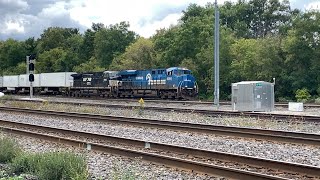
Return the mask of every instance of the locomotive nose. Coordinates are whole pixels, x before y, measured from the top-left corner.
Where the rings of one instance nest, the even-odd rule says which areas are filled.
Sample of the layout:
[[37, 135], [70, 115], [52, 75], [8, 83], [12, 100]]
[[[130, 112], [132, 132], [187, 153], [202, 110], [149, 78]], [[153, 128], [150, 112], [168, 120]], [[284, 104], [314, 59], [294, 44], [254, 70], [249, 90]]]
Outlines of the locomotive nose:
[[192, 76], [188, 74], [189, 75], [183, 75], [183, 87], [188, 88], [193, 88], [194, 86], [194, 80], [193, 76]]

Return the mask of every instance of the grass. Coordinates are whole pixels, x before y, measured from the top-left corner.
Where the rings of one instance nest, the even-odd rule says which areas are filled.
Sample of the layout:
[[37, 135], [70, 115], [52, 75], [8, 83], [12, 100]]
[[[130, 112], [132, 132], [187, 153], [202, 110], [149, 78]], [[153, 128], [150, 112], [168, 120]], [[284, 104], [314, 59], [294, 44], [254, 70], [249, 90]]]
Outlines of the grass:
[[119, 162], [113, 162], [113, 166], [111, 174], [111, 178], [114, 180], [132, 180], [141, 179], [145, 180], [148, 178], [141, 176], [138, 172], [134, 167], [135, 166], [137, 162], [136, 163], [135, 161], [133, 166], [123, 167], [123, 165], [120, 165]]
[[0, 104], [4, 104], [9, 100], [13, 100], [13, 97], [9, 95], [5, 95], [5, 96], [0, 97]]
[[9, 95], [5, 95], [5, 96], [0, 97], [0, 100], [13, 100], [14, 99], [13, 96]]
[[88, 178], [88, 172], [86, 163], [84, 158], [71, 153], [65, 152], [53, 152], [48, 153], [42, 153], [34, 154], [26, 153], [14, 159], [11, 164], [11, 168], [12, 172], [16, 174], [27, 173], [33, 174], [42, 180], [58, 180], [65, 179], [80, 180], [84, 180]]
[[26, 153], [22, 151], [17, 142], [5, 136], [1, 135], [0, 138], [0, 163], [9, 165], [7, 170], [0, 169], [0, 180], [14, 180], [23, 179], [24, 174], [30, 174], [35, 176], [42, 180], [59, 180], [63, 179], [78, 180], [86, 180], [88, 177], [88, 173], [87, 164], [84, 157], [67, 152], [61, 152], [39, 153]]
[[21, 150], [17, 143], [13, 140], [6, 137], [0, 137], [0, 163], [7, 163], [11, 161], [21, 153]]

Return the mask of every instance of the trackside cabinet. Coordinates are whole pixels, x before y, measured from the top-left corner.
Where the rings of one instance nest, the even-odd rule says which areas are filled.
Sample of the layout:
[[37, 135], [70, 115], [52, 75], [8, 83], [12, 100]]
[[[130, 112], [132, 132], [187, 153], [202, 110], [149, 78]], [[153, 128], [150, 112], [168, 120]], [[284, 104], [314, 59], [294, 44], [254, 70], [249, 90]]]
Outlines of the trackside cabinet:
[[272, 83], [261, 81], [242, 81], [244, 82], [232, 83], [232, 109], [235, 111], [254, 111], [269, 112], [274, 110], [274, 84]]

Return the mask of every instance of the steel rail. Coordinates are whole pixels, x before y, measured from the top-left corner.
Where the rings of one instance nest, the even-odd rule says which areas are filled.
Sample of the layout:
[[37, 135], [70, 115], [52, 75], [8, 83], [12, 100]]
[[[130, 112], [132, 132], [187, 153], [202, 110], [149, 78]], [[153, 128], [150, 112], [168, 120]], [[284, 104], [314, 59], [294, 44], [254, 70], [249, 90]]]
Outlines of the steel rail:
[[258, 158], [249, 156], [241, 155], [226, 153], [215, 151], [211, 151], [200, 149], [191, 148], [182, 146], [177, 146], [166, 144], [140, 140], [100, 134], [92, 133], [81, 131], [76, 131], [67, 129], [51, 127], [47, 126], [37, 125], [27, 123], [15, 122], [0, 119], [0, 127], [7, 128], [6, 126], [22, 127], [26, 128], [30, 128], [47, 132], [51, 131], [61, 133], [67, 135], [79, 136], [89, 138], [99, 139], [99, 140], [125, 144], [128, 145], [132, 145], [141, 148], [155, 149], [163, 151], [170, 151], [178, 153], [182, 153], [198, 157], [203, 157], [209, 159], [217, 159], [225, 161], [229, 161], [257, 166], [261, 166], [266, 168], [283, 170], [295, 173], [299, 173], [312, 175], [320, 177], [320, 167], [306, 165], [302, 164], [294, 163], [290, 163], [281, 161], [277, 161], [269, 159]]
[[[145, 106], [144, 109], [149, 110], [153, 110], [167, 112], [177, 112], [192, 113], [196, 113], [208, 115], [213, 116], [218, 116], [247, 117], [251, 117], [265, 119], [275, 119], [296, 120], [310, 122], [316, 122], [320, 123], [320, 116], [306, 115], [279, 114], [264, 112], [239, 112], [235, 111], [213, 110], [200, 109], [190, 108], [183, 108], [163, 107], [149, 106]], [[61, 102], [55, 101], [48, 101], [51, 103], [61, 104], [65, 104], [91, 106], [95, 106], [113, 108], [140, 108], [140, 106], [132, 105], [127, 105], [111, 104], [103, 103], [81, 102], [71, 102], [59, 101]], [[17, 100], [20, 101], [41, 102], [43, 101], [35, 100]]]
[[320, 146], [320, 134], [314, 134], [295, 132], [272, 130], [260, 129], [226, 126], [210, 125], [189, 123], [172, 121], [156, 120], [136, 118], [117, 116], [111, 116], [94, 114], [80, 113], [71, 112], [39, 110], [3, 107], [0, 107], [0, 110], [7, 111], [29, 113], [35, 114], [55, 116], [73, 118], [79, 119], [92, 120], [102, 122], [107, 122], [127, 124], [157, 128], [170, 129], [174, 130], [191, 132], [211, 134], [229, 136], [241, 137], [275, 141], [304, 144], [315, 145]]
[[[161, 155], [134, 150], [111, 146], [95, 143], [56, 136], [50, 135], [12, 128], [2, 127], [2, 131], [15, 134], [37, 138], [70, 145], [77, 147], [84, 148], [90, 150], [94, 150], [116, 154], [121, 156], [132, 157], [132, 158], [139, 157], [143, 160], [166, 165], [198, 172], [208, 174], [237, 179], [255, 180], [264, 179], [270, 179], [283, 180], [288, 178], [285, 178], [258, 173], [220, 166], [189, 160]], [[297, 164], [292, 166], [297, 170], [297, 166], [301, 166], [301, 165]]]
[[[169, 100], [171, 99], [165, 100], [153, 98], [147, 98], [149, 97], [145, 98], [144, 99], [145, 102], [155, 103], [174, 104], [181, 104], [200, 105], [213, 105], [214, 103], [213, 101], [189, 100]], [[110, 98], [96, 97], [90, 98], [90, 100], [103, 100], [108, 101], [108, 100], [112, 101], [125, 102], [136, 102], [141, 98], [132, 98], [128, 99], [124, 98], [118, 99], [120, 98]], [[304, 104], [302, 105], [306, 108], [320, 108], [320, 104], [315, 104], [309, 103], [311, 104]], [[274, 105], [277, 107], [288, 107], [288, 103], [283, 102], [279, 102]], [[231, 102], [229, 101], [220, 101], [219, 104], [222, 105], [231, 105]], [[83, 99], [85, 98], [77, 97], [72, 97], [72, 99]], [[59, 96], [59, 98], [71, 98], [69, 97], [63, 96]]]

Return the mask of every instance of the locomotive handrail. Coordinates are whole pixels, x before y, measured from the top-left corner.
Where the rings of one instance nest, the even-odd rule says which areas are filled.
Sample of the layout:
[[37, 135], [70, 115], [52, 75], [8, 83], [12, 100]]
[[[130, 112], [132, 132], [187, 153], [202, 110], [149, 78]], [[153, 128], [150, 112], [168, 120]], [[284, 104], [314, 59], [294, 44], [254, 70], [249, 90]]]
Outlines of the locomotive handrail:
[[179, 91], [178, 93], [181, 93], [182, 85], [183, 81], [179, 81], [178, 87]]

